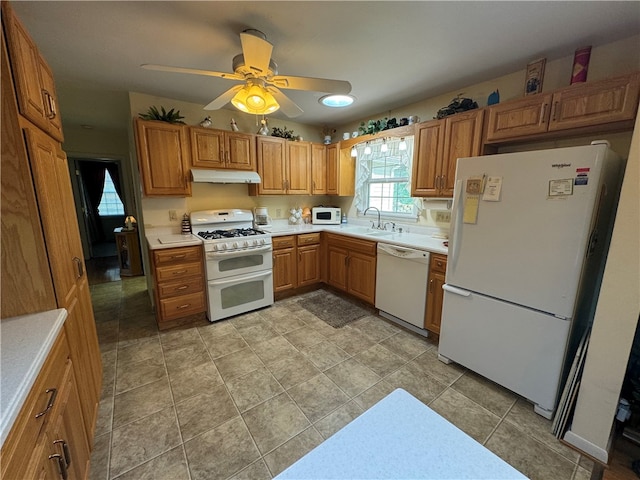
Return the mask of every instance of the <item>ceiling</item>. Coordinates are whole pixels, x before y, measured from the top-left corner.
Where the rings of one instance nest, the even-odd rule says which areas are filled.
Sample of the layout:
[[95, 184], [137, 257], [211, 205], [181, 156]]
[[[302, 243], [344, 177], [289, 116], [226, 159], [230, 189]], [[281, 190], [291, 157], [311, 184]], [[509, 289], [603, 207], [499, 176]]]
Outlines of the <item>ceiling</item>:
[[[284, 90], [305, 112], [294, 121], [311, 125], [341, 125], [522, 69], [529, 61], [545, 56], [548, 61], [572, 54], [578, 46], [603, 44], [640, 33], [640, 1], [532, 2], [338, 1], [273, 2], [269, 1], [131, 1], [113, 2], [91, 1], [15, 1], [12, 5], [53, 69], [59, 92], [103, 92], [104, 99], [117, 98], [119, 92], [133, 91], [205, 105], [235, 83], [219, 78], [142, 70], [143, 62], [232, 72], [232, 58], [241, 51], [239, 33], [248, 27], [263, 31], [274, 47], [272, 56], [280, 74], [348, 80], [357, 102], [345, 109], [331, 109], [317, 103], [323, 93]], [[98, 124], [109, 121], [109, 100], [100, 107], [65, 113], [64, 95], [60, 95], [64, 122], [74, 123], [73, 115], [82, 115], [81, 123]], [[272, 116], [286, 119], [280, 111]]]

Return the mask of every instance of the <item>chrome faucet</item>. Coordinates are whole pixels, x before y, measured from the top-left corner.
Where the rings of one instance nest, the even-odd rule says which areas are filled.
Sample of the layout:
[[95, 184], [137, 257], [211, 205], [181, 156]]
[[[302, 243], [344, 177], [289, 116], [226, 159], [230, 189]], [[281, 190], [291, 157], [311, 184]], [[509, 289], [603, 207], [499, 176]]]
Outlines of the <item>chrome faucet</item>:
[[[380, 212], [378, 208], [374, 207], [369, 207], [364, 211], [363, 215], [366, 215], [368, 210], [372, 209], [376, 210], [378, 219], [376, 228], [378, 229], [382, 229], [382, 227], [380, 219]], [[372, 227], [373, 229], [373, 224]]]

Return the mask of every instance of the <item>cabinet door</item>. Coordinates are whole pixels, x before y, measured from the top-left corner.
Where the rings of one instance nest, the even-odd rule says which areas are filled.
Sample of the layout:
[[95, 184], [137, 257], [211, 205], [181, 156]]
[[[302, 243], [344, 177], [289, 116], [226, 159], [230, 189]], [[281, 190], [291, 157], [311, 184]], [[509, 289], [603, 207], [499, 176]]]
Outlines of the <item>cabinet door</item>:
[[347, 263], [348, 251], [334, 245], [329, 245], [327, 250], [328, 258], [327, 280], [328, 284], [346, 292], [348, 290], [347, 279]]
[[258, 136], [257, 141], [257, 170], [261, 178], [261, 182], [258, 186], [258, 194], [285, 194], [286, 155], [285, 148], [285, 140], [280, 138]]
[[311, 193], [311, 147], [309, 142], [291, 142], [287, 142], [288, 153], [287, 194], [293, 194], [298, 195], [303, 194], [307, 195]]
[[295, 248], [286, 248], [288, 249], [273, 250], [273, 276], [274, 292], [278, 292], [296, 288], [296, 267]]
[[311, 195], [327, 194], [327, 147], [322, 144], [311, 143], [311, 150], [312, 175], [311, 184]]
[[61, 118], [59, 110], [53, 74], [49, 66], [40, 54], [38, 60], [40, 79], [42, 84], [45, 115], [48, 121], [47, 130], [52, 137], [60, 142], [64, 141]]
[[256, 171], [256, 155], [255, 136], [251, 134], [236, 132], [226, 132], [226, 155], [227, 153], [226, 164], [227, 168], [241, 170]]
[[138, 159], [144, 192], [146, 196], [191, 196], [191, 183], [189, 177], [189, 151], [188, 140], [185, 127], [160, 121], [147, 121], [136, 119]]
[[549, 131], [554, 131], [580, 127], [585, 127], [615, 122], [633, 120], [638, 106], [638, 94], [640, 87], [640, 73], [628, 76], [615, 78], [593, 84], [577, 85], [554, 93], [552, 110]]
[[310, 246], [298, 247], [298, 272], [297, 285], [300, 287], [315, 284], [321, 282], [320, 251], [320, 245], [308, 245]]
[[416, 126], [414, 154], [412, 173], [412, 196], [437, 196], [439, 183], [441, 179], [440, 175], [443, 151], [445, 123], [442, 119], [428, 122], [421, 123]]
[[438, 255], [432, 255], [430, 264], [429, 285], [427, 295], [427, 306], [425, 314], [425, 329], [437, 334], [440, 333], [441, 318], [444, 293], [442, 287], [445, 282], [446, 262], [448, 258]]
[[338, 195], [339, 176], [338, 159], [338, 144], [333, 144], [326, 147], [326, 193], [330, 195]]
[[373, 305], [375, 301], [376, 258], [376, 257], [363, 254], [357, 252], [349, 251], [349, 255], [347, 264], [348, 272], [348, 292], [353, 295]]
[[552, 94], [532, 95], [518, 101], [492, 106], [488, 110], [486, 142], [510, 139], [528, 135], [543, 133], [547, 131], [551, 108]]
[[445, 125], [445, 137], [443, 159], [441, 173], [442, 177], [440, 188], [440, 195], [444, 197], [452, 197], [454, 188], [457, 159], [464, 157], [479, 156], [481, 149], [482, 125], [484, 110], [474, 110], [469, 112], [461, 113], [446, 118]]
[[191, 150], [191, 163], [193, 167], [208, 168], [225, 168], [225, 156], [224, 145], [225, 137], [223, 131], [197, 127], [189, 127], [189, 131]]

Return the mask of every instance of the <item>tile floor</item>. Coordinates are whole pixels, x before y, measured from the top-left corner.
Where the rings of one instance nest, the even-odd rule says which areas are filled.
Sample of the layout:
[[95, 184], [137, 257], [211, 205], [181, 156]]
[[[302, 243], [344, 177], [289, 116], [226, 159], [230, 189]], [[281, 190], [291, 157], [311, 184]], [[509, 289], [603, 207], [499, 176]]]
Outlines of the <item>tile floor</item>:
[[555, 439], [550, 432], [550, 422], [533, 413], [532, 406], [521, 398], [457, 366], [438, 362], [436, 346], [428, 340], [408, 332], [376, 316], [365, 317], [336, 330], [299, 306], [297, 297], [276, 302], [275, 306], [212, 324], [159, 333], [150, 304], [144, 276], [91, 286], [104, 367], [104, 381], [90, 471], [90, 479], [270, 479], [393, 390], [402, 387], [532, 479], [589, 480], [593, 464]]

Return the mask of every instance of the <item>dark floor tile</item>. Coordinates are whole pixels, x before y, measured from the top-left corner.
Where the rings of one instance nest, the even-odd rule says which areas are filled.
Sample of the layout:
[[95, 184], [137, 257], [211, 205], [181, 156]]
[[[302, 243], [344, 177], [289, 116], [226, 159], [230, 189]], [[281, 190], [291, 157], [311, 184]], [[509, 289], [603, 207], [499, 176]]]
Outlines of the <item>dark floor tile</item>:
[[225, 381], [235, 377], [244, 375], [263, 366], [261, 361], [258, 356], [253, 353], [248, 347], [239, 351], [215, 359], [214, 362], [220, 374]]
[[393, 386], [383, 380], [382, 380], [355, 397], [354, 400], [363, 410], [367, 410], [391, 393], [398, 387]]
[[116, 380], [116, 395], [132, 389], [166, 378], [166, 369], [164, 360], [161, 358], [152, 358], [145, 360], [120, 366], [117, 371]]
[[350, 397], [356, 396], [380, 381], [380, 377], [372, 370], [351, 358], [323, 372]]
[[225, 479], [237, 473], [259, 459], [260, 455], [250, 434], [241, 418], [237, 417], [189, 441], [184, 444], [192, 480], [202, 480]]
[[324, 374], [320, 374], [303, 383], [297, 385], [288, 390], [289, 394], [306, 416], [310, 422], [314, 423], [348, 401], [349, 399], [345, 393]]
[[265, 365], [271, 365], [287, 358], [297, 353], [297, 349], [283, 337], [281, 336], [269, 340], [252, 345], [252, 349], [260, 358]]
[[233, 378], [227, 381], [226, 385], [239, 410], [243, 412], [275, 396], [283, 391], [282, 387], [273, 376], [266, 368], [260, 368], [242, 376]]
[[229, 480], [270, 480], [272, 476], [263, 460], [259, 460], [253, 463], [230, 478]]
[[246, 328], [238, 329], [240, 334], [245, 341], [251, 345], [262, 342], [267, 341], [271, 339], [279, 337], [278, 333], [268, 325], [265, 323], [260, 323]]
[[453, 383], [452, 388], [479, 404], [488, 410], [501, 417], [512, 407], [516, 400], [516, 395], [500, 386], [471, 371], [467, 371]]
[[107, 433], [95, 436], [94, 441], [93, 450], [91, 453], [89, 473], [88, 478], [91, 480], [108, 480], [109, 476], [109, 461], [111, 438], [111, 433], [107, 431]]
[[372, 340], [376, 342], [380, 342], [389, 337], [398, 333], [402, 329], [376, 316], [366, 316], [349, 324], [350, 328], [358, 331]]
[[321, 434], [325, 440], [341, 429], [357, 417], [363, 412], [363, 408], [353, 400], [338, 408], [331, 413], [314, 424], [317, 431]]
[[217, 337], [206, 337], [204, 340], [205, 345], [210, 355], [213, 359], [235, 352], [247, 347], [248, 345], [242, 337], [236, 330], [226, 335]]
[[132, 389], [115, 396], [114, 400], [113, 419], [113, 429], [161, 410], [173, 404], [169, 383], [165, 377], [155, 382]]
[[356, 330], [352, 329], [348, 326], [336, 330], [334, 334], [327, 337], [328, 340], [336, 345], [350, 355], [354, 355], [373, 346], [375, 342], [369, 338], [363, 335]]
[[433, 378], [446, 385], [450, 385], [462, 376], [465, 371], [464, 368], [454, 363], [448, 364], [448, 365], [438, 360], [436, 349], [430, 349], [416, 357], [411, 363], [420, 369], [423, 373], [427, 374]]
[[114, 480], [190, 480], [188, 467], [183, 447], [179, 446], [129, 471], [118, 477]]
[[300, 353], [296, 353], [285, 358], [277, 362], [267, 366], [274, 376], [286, 390], [313, 377], [321, 373], [315, 366]]
[[333, 343], [328, 341], [323, 341], [310, 347], [306, 347], [300, 348], [300, 352], [320, 370], [323, 371], [351, 357], [348, 354]]
[[222, 378], [213, 362], [207, 362], [192, 368], [171, 372], [169, 376], [173, 396], [176, 403], [196, 395], [210, 391], [217, 386], [223, 384]]
[[202, 433], [213, 429], [218, 426], [239, 415], [239, 413], [235, 406], [224, 385], [220, 385], [213, 388], [210, 392], [191, 397], [175, 405], [178, 418], [178, 423], [184, 442]]
[[190, 345], [178, 348], [164, 349], [164, 356], [167, 370], [170, 375], [178, 372], [192, 369], [200, 365], [208, 363], [212, 361], [208, 352], [202, 341], [199, 340]]
[[425, 374], [410, 363], [386, 377], [385, 381], [394, 388], [402, 388], [417, 398], [424, 403], [428, 404], [438, 396], [442, 392], [445, 390], [446, 386], [433, 378]]
[[158, 337], [154, 336], [145, 339], [135, 344], [126, 346], [118, 349], [118, 356], [117, 361], [120, 366], [125, 364], [134, 363], [149, 359], [161, 358], [163, 354], [161, 345]]
[[264, 459], [269, 468], [270, 472], [275, 476], [284, 470], [321, 443], [323, 440], [322, 436], [312, 427], [297, 435], [265, 456]]
[[407, 360], [410, 360], [430, 349], [434, 346], [424, 338], [418, 335], [401, 330], [396, 334], [391, 336], [381, 342], [380, 343], [387, 348], [399, 356]]
[[284, 335], [285, 338], [293, 345], [298, 348], [310, 347], [319, 343], [326, 339], [325, 337], [317, 331], [305, 325], [304, 327], [294, 330]]
[[375, 344], [374, 346], [357, 354], [354, 358], [369, 368], [380, 376], [383, 377], [398, 369], [406, 363], [406, 360], [395, 354], [380, 344]]

